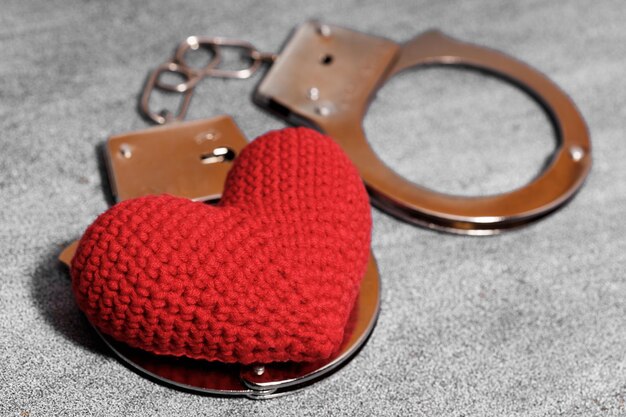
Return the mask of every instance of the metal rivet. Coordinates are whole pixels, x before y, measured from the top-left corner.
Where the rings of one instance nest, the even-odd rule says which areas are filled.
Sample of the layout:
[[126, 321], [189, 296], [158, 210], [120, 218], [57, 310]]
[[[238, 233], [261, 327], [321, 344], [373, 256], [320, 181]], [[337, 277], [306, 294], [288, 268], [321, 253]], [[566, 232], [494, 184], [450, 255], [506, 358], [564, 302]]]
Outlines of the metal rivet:
[[209, 132], [208, 130], [204, 136], [204, 139], [210, 141], [216, 140], [218, 138], [218, 134], [216, 131], [210, 130]]
[[332, 33], [331, 28], [327, 25], [326, 25], [323, 24], [318, 26], [318, 32], [321, 36], [325, 37], [329, 37]]
[[320, 92], [318, 88], [316, 87], [312, 87], [308, 90], [307, 95], [310, 100], [314, 101], [318, 100], [320, 96]]
[[576, 162], [580, 161], [584, 157], [585, 153], [583, 149], [581, 147], [577, 146], [572, 146], [569, 151], [571, 156], [572, 160]]
[[265, 370], [264, 366], [260, 365], [259, 366], [255, 366], [253, 367], [253, 371], [255, 375], [260, 376], [264, 374]]
[[127, 159], [131, 158], [132, 154], [131, 147], [127, 144], [122, 144], [119, 150], [122, 157]]
[[212, 129], [205, 131], [198, 134], [194, 139], [197, 144], [201, 144], [208, 141], [209, 142], [219, 139], [220, 135], [219, 131], [218, 131]]
[[325, 117], [330, 115], [331, 113], [331, 109], [327, 106], [320, 105], [315, 108], [315, 111], [318, 115], [323, 116]]
[[190, 48], [190, 49], [195, 50], [199, 49], [199, 47], [200, 47], [198, 38], [195, 36], [189, 36], [186, 41]]

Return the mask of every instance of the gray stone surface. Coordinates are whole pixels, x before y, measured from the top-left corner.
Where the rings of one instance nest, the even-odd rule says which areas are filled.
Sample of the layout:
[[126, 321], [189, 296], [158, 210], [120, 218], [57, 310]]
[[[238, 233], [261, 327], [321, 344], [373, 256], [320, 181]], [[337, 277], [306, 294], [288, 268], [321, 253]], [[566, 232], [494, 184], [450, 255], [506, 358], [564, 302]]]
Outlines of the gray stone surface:
[[[192, 0], [139, 2], [50, 0], [31, 1], [3, 0], [0, 9], [0, 186], [2, 197], [0, 222], [0, 415], [90, 415], [159, 416], [232, 415], [593, 416], [626, 416], [626, 225], [626, 149], [624, 142], [626, 107], [626, 9], [623, 1], [419, 1], [215, 2]], [[546, 73], [573, 98], [588, 121], [594, 145], [594, 169], [581, 193], [561, 211], [526, 229], [492, 238], [470, 238], [440, 234], [404, 224], [374, 209], [373, 243], [383, 281], [382, 312], [374, 335], [358, 357], [340, 372], [299, 393], [267, 402], [197, 396], [155, 384], [128, 370], [108, 353], [74, 305], [67, 273], [56, 262], [57, 253], [108, 206], [95, 148], [110, 135], [147, 126], [135, 112], [137, 94], [148, 71], [167, 58], [178, 41], [191, 34], [219, 35], [248, 39], [264, 50], [277, 50], [293, 26], [313, 17], [402, 41], [435, 26], [459, 38], [506, 51]], [[405, 176], [439, 190], [467, 195], [507, 191], [530, 180], [556, 145], [551, 126], [539, 108], [522, 93], [499, 81], [462, 70], [426, 69], [404, 74], [383, 88], [364, 125], [381, 157]], [[202, 82], [194, 99], [190, 119], [230, 112], [250, 138], [283, 124], [254, 107], [248, 98], [259, 77], [243, 82], [215, 80]]]

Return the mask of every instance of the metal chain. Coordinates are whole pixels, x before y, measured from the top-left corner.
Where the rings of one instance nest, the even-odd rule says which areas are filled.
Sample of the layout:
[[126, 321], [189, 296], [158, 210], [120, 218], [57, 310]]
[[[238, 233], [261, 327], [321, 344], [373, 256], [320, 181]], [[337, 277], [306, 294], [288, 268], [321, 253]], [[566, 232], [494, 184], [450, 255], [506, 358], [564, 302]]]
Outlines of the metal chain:
[[[272, 64], [278, 56], [272, 53], [261, 52], [248, 42], [240, 40], [217, 37], [206, 37], [190, 36], [179, 44], [171, 60], [161, 65], [151, 73], [144, 87], [139, 104], [139, 108], [142, 114], [156, 123], [161, 124], [183, 120], [188, 110], [193, 91], [198, 82], [207, 77], [246, 79], [255, 74], [264, 63]], [[163, 91], [182, 94], [183, 98], [177, 113], [173, 113], [168, 110], [164, 110], [158, 113], [151, 111], [149, 104], [152, 93], [155, 89]], [[240, 50], [243, 57], [249, 60], [250, 64], [245, 68], [233, 70], [219, 68], [223, 57], [222, 51], [228, 48]], [[189, 64], [186, 57], [189, 51], [196, 51], [200, 49], [206, 49], [212, 53], [211, 59], [202, 68], [197, 68]], [[162, 81], [162, 76], [166, 73], [176, 74], [184, 80], [176, 84], [170, 84]]]

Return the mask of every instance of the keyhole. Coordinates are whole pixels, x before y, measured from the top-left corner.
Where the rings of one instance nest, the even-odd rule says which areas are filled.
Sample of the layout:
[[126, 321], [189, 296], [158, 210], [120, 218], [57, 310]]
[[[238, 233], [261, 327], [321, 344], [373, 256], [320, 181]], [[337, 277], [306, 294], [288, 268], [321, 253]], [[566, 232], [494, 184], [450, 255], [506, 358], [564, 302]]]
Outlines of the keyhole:
[[235, 156], [235, 152], [231, 149], [227, 147], [217, 147], [212, 152], [200, 155], [200, 159], [202, 164], [213, 164], [223, 162], [229, 162], [233, 160]]
[[323, 65], [330, 65], [333, 61], [333, 56], [329, 54], [325, 54], [327, 55], [323, 55], [320, 61]]

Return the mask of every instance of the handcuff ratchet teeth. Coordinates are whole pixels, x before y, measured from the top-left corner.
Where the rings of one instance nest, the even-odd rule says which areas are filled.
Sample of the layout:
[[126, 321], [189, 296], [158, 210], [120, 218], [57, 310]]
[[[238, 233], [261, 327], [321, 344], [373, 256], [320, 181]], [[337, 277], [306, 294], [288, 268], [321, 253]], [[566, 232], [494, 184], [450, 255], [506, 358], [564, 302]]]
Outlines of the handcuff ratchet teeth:
[[[317, 22], [306, 22], [295, 30], [279, 55], [260, 52], [247, 42], [217, 38], [190, 37], [179, 46], [171, 63], [185, 81], [181, 84], [166, 86], [158, 82], [159, 73], [150, 78], [143, 95], [141, 111], [157, 123], [164, 123], [168, 119], [147, 109], [150, 93], [155, 87], [184, 94], [183, 103], [174, 120], [184, 117], [193, 88], [201, 78], [208, 76], [239, 78], [249, 78], [265, 63], [272, 64], [254, 93], [254, 102], [290, 123], [313, 127], [333, 137], [343, 148], [358, 168], [375, 206], [406, 221], [433, 229], [466, 235], [489, 235], [526, 225], [551, 213], [569, 201], [582, 185], [591, 167], [591, 145], [586, 124], [573, 102], [562, 90], [541, 73], [518, 60], [497, 51], [453, 39], [438, 31], [428, 31], [401, 45], [387, 39]], [[476, 197], [463, 197], [440, 193], [415, 184], [399, 175], [379, 159], [367, 141], [362, 124], [369, 105], [376, 93], [390, 78], [408, 69], [427, 65], [457, 65], [481, 70], [501, 78], [520, 88], [537, 101], [548, 114], [555, 125], [559, 146], [550, 163], [539, 176], [527, 185], [507, 193]], [[250, 62], [250, 67], [239, 70], [223, 70], [219, 68], [221, 56], [220, 49], [226, 47], [240, 48]], [[185, 58], [187, 51], [208, 48], [214, 52], [213, 59], [201, 70], [190, 69]]]

